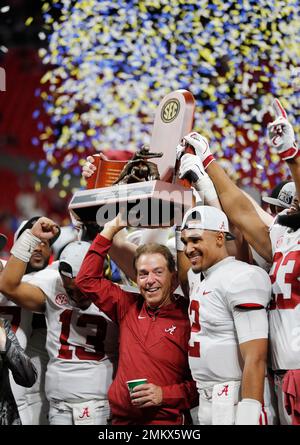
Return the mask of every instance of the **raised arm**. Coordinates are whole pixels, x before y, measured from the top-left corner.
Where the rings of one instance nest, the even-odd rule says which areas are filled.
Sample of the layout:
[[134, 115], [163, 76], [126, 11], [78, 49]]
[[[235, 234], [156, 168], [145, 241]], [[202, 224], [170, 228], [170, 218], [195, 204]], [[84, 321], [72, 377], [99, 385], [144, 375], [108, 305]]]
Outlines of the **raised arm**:
[[38, 244], [42, 242], [48, 242], [49, 239], [56, 235], [58, 229], [55, 223], [47, 218], [42, 217], [34, 225], [31, 230], [27, 229], [15, 243], [11, 251], [12, 254], [0, 276], [0, 291], [11, 300], [18, 305], [28, 310], [40, 312], [44, 310], [46, 297], [42, 290], [35, 286], [29, 283], [21, 282], [33, 251]]
[[271, 243], [268, 230], [269, 228], [265, 221], [260, 217], [253, 204], [248, 198], [231, 180], [215, 160], [210, 150], [207, 140], [199, 134], [194, 132], [184, 137], [184, 140], [194, 148], [196, 155], [213, 182], [223, 209], [232, 224], [240, 230], [248, 243], [252, 245], [255, 250], [268, 261], [271, 261], [272, 256]]
[[120, 218], [118, 215], [115, 219], [105, 225], [101, 233], [97, 235], [88, 252], [83, 262], [75, 281], [77, 287], [84, 295], [88, 297], [104, 312], [115, 321], [118, 321], [131, 303], [136, 301], [136, 296], [125, 291], [108, 279], [104, 278], [103, 267], [105, 258], [112, 245], [112, 241], [114, 237], [125, 225], [120, 223]]
[[273, 103], [273, 107], [276, 119], [268, 127], [269, 138], [272, 149], [279, 155], [282, 160], [286, 161], [290, 169], [296, 188], [298, 199], [300, 196], [300, 164], [299, 149], [296, 143], [295, 138], [294, 131], [292, 126], [287, 119], [287, 115], [279, 100], [275, 99]]
[[207, 171], [213, 182], [217, 190], [218, 195], [224, 211], [230, 220], [242, 233], [249, 244], [265, 259], [270, 262], [272, 259], [272, 252], [271, 243], [269, 235], [269, 226], [265, 221], [258, 213], [254, 205], [249, 199], [230, 179], [222, 168], [214, 161], [208, 166]]
[[110, 249], [110, 255], [113, 260], [117, 265], [125, 274], [129, 278], [134, 281], [136, 280], [136, 275], [135, 271], [133, 267], [133, 262], [134, 254], [136, 250], [137, 246], [127, 240], [127, 234], [126, 230], [122, 230], [116, 234], [113, 239], [113, 242]]

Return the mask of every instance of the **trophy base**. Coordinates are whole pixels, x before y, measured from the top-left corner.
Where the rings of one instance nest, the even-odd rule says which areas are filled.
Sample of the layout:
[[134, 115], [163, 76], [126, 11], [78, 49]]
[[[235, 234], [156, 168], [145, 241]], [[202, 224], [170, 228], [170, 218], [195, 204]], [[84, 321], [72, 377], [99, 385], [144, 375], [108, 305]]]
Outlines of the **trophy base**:
[[108, 187], [96, 189], [80, 191], [75, 193], [69, 205], [70, 212], [75, 219], [87, 224], [96, 223], [99, 227], [103, 227], [105, 223], [111, 221], [121, 210], [127, 217], [127, 225], [131, 227], [169, 227], [173, 225], [180, 225], [186, 211], [193, 206], [193, 195], [192, 190], [181, 186], [177, 184], [173, 184], [158, 180], [153, 180], [139, 183], [115, 185]]

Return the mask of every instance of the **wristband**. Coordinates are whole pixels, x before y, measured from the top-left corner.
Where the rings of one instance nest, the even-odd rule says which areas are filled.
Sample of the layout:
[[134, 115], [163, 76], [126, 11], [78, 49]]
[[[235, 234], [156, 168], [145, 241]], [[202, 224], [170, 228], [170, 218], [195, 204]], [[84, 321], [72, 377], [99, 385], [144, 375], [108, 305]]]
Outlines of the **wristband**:
[[207, 168], [211, 163], [212, 162], [216, 159], [214, 157], [211, 153], [210, 155], [206, 157], [203, 161], [203, 166], [206, 171]]
[[33, 235], [30, 229], [26, 229], [24, 232], [18, 239], [14, 244], [10, 252], [13, 255], [17, 258], [26, 263], [28, 263], [34, 250], [37, 246], [39, 244], [42, 242], [40, 239]]
[[236, 414], [235, 425], [258, 425], [262, 407], [262, 404], [258, 400], [245, 398], [240, 401], [237, 406], [237, 410]]
[[292, 147], [288, 149], [278, 153], [281, 159], [285, 161], [289, 161], [299, 156], [299, 150], [297, 146], [292, 146]]

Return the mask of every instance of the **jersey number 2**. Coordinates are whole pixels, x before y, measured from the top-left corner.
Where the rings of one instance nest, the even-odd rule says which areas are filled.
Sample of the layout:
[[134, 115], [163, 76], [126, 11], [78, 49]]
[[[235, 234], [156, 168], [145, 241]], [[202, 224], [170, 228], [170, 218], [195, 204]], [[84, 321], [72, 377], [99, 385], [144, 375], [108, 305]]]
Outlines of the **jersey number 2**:
[[194, 333], [198, 333], [201, 331], [200, 320], [199, 322], [200, 313], [199, 315], [200, 308], [200, 304], [197, 300], [192, 300], [190, 304], [189, 310], [190, 314], [194, 313], [194, 320], [191, 327], [191, 335], [189, 343], [189, 356], [199, 358], [200, 356], [200, 342], [193, 341], [192, 338]]

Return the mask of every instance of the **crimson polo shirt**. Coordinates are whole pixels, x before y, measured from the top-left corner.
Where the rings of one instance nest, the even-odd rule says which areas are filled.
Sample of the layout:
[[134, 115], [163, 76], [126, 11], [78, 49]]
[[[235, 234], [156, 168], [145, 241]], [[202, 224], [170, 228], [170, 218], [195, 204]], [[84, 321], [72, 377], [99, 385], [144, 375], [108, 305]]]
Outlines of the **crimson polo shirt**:
[[[168, 305], [161, 307], [157, 313], [147, 310], [143, 297], [139, 294], [130, 293], [123, 290], [117, 285], [103, 277], [103, 266], [105, 257], [112, 243], [104, 237], [97, 235], [85, 258], [76, 280], [77, 287], [114, 321], [120, 326], [119, 364], [116, 376], [109, 390], [108, 396], [111, 407], [113, 424], [180, 424], [184, 422], [190, 408], [198, 404], [198, 396], [196, 386], [191, 376], [188, 364], [188, 344], [190, 333], [190, 328], [187, 310], [187, 301], [180, 298]], [[135, 408], [131, 403], [126, 381], [140, 378], [147, 378], [148, 382], [162, 387], [163, 399], [161, 406], [150, 408]]]

